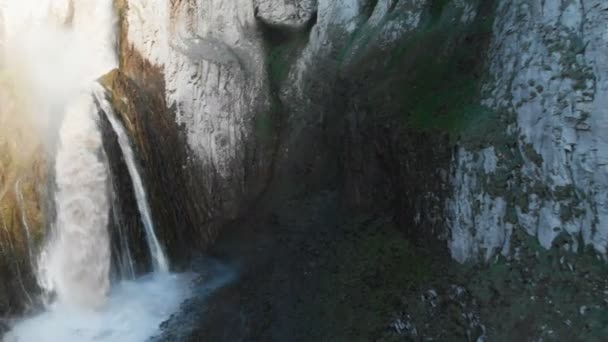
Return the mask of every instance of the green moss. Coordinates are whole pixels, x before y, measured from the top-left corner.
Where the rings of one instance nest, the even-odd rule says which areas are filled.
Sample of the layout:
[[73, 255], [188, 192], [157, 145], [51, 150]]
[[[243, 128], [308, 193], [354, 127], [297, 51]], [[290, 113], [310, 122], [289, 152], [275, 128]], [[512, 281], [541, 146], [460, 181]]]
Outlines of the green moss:
[[562, 221], [563, 222], [567, 222], [571, 220], [575, 215], [574, 208], [570, 205], [560, 204], [560, 217]]
[[556, 200], [561, 201], [565, 200], [574, 199], [576, 194], [575, 189], [573, 185], [569, 184], [570, 185], [561, 186], [557, 186], [554, 191], [553, 194]]
[[255, 137], [265, 143], [271, 143], [277, 136], [282, 119], [283, 105], [280, 99], [279, 93], [284, 83], [287, 79], [297, 57], [306, 45], [308, 40], [308, 32], [290, 32], [286, 33], [269, 27], [264, 27], [263, 32], [266, 43], [266, 71], [268, 76], [270, 92], [270, 106], [269, 111], [257, 113], [255, 120]]
[[561, 73], [561, 77], [571, 79], [573, 83], [572, 84], [574, 90], [583, 90], [587, 89], [587, 81], [595, 82], [595, 75], [591, 69], [577, 61], [577, 57], [584, 53], [587, 45], [582, 37], [572, 32], [565, 32], [565, 37], [559, 40], [545, 39], [545, 43], [546, 43], [550, 52], [559, 54], [562, 72]]
[[273, 117], [271, 113], [267, 112], [264, 112], [257, 115], [255, 121], [255, 133], [257, 138], [263, 142], [267, 142], [271, 140], [274, 136], [275, 129], [274, 128]]
[[291, 67], [292, 63], [291, 62], [292, 60], [291, 55], [295, 52], [293, 51], [296, 47], [298, 42], [290, 41], [290, 43], [282, 45], [273, 46], [270, 51], [267, 58], [268, 58], [267, 62], [270, 81], [275, 84], [281, 84], [287, 77]]
[[391, 321], [391, 316], [399, 307], [402, 293], [415, 287], [431, 277], [431, 259], [424, 253], [416, 249], [404, 238], [400, 232], [391, 227], [382, 227], [377, 231], [356, 233], [338, 244], [330, 257], [321, 277], [317, 303], [310, 303], [322, 312], [321, 321], [339, 321], [342, 325], [327, 327], [330, 332], [329, 340], [348, 340], [354, 336], [372, 336], [376, 332], [385, 330], [387, 322]]
[[380, 0], [369, 0], [371, 1], [367, 2], [366, 6], [363, 12], [367, 18], [371, 16], [379, 1]]
[[430, 7], [430, 11], [431, 17], [433, 22], [438, 22], [444, 10], [450, 1], [451, 0], [433, 0], [431, 3]]
[[271, 29], [267, 29], [265, 34], [270, 37], [266, 37], [267, 44], [267, 57], [266, 61], [269, 78], [271, 85], [277, 88], [285, 81], [287, 77], [295, 59], [306, 45], [308, 38], [308, 32], [300, 32], [284, 34], [280, 32], [276, 32]]
[[[403, 125], [411, 128], [429, 130], [440, 130], [448, 133], [455, 139], [471, 126], [488, 126], [489, 120], [497, 117], [490, 111], [479, 104], [480, 98], [481, 84], [485, 74], [485, 54], [491, 35], [491, 28], [493, 19], [492, 15], [482, 15], [475, 21], [464, 28], [441, 22], [431, 22], [427, 28], [409, 37], [408, 41], [399, 48], [391, 52], [389, 58], [384, 57], [383, 81], [375, 85], [371, 92], [370, 99], [378, 108], [387, 108], [386, 112], [399, 113]], [[432, 12], [439, 15], [449, 1], [435, 1], [432, 7]]]
[[494, 198], [502, 197], [509, 192], [507, 181], [511, 177], [512, 173], [511, 170], [505, 169], [507, 168], [500, 167], [492, 174], [488, 176], [488, 181], [485, 190], [488, 194]]
[[516, 204], [524, 214], [529, 212], [529, 195], [522, 191], [520, 192], [515, 192], [516, 196]]
[[526, 157], [531, 161], [538, 167], [541, 167], [543, 163], [543, 159], [541, 155], [537, 152], [531, 144], [524, 144], [523, 147], [523, 151]]

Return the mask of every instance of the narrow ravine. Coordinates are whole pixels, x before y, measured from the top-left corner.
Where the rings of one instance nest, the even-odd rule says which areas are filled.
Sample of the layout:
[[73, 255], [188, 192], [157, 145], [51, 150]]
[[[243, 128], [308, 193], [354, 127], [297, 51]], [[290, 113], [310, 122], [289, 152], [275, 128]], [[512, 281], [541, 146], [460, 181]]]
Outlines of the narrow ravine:
[[608, 334], [608, 69], [608, 0], [0, 0], [0, 338], [3, 342], [328, 341], [605, 341]]

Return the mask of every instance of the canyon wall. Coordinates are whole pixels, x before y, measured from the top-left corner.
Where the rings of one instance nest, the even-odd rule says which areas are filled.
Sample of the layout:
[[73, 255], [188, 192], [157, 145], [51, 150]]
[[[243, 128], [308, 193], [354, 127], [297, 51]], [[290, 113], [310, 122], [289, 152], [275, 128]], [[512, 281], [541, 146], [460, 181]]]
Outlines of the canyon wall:
[[453, 257], [462, 262], [469, 260], [487, 260], [496, 253], [509, 254], [517, 253], [518, 246], [509, 239], [512, 232], [522, 230], [535, 237], [544, 248], [551, 248], [555, 241], [566, 250], [578, 251], [589, 245], [602, 256], [606, 256], [608, 226], [606, 216], [606, 140], [603, 133], [608, 121], [608, 110], [605, 93], [608, 89], [606, 52], [608, 40], [605, 28], [608, 17], [608, 6], [601, 1], [561, 1], [545, 2], [523, 1], [498, 1], [491, 43], [488, 52], [488, 80], [483, 84], [481, 104], [500, 120], [492, 120], [496, 127], [486, 144], [474, 147], [462, 144], [454, 155], [452, 181], [454, 191], [448, 206], [451, 236], [449, 244]]
[[[605, 209], [602, 128], [605, 123], [603, 49], [607, 37], [601, 28], [606, 21], [606, 7], [598, 1], [560, 1], [552, 3], [459, 0], [449, 1], [399, 0], [361, 1], [258, 1], [227, 3], [216, 1], [139, 2], [117, 1], [121, 33], [121, 66], [113, 80], [128, 80], [144, 98], [156, 98], [156, 116], [123, 111], [146, 160], [150, 151], [164, 150], [170, 144], [172, 163], [160, 158], [145, 167], [151, 171], [179, 163], [184, 170], [173, 170], [196, 187], [183, 186], [183, 193], [191, 192], [197, 204], [186, 204], [186, 225], [220, 222], [237, 216], [246, 199], [255, 199], [273, 179], [292, 179], [279, 184], [305, 184], [334, 183], [344, 191], [344, 201], [356, 207], [386, 206], [409, 233], [444, 238], [453, 257], [460, 262], [488, 260], [497, 254], [512, 255], [518, 248], [510, 237], [516, 230], [535, 236], [543, 247], [550, 248], [556, 239], [572, 251], [589, 245], [603, 256], [607, 250]], [[156, 188], [157, 197], [175, 181], [173, 177]], [[174, 142], [149, 143], [162, 135], [175, 136]], [[159, 204], [155, 207], [167, 217], [177, 215]], [[185, 216], [166, 221], [178, 227]], [[126, 103], [137, 97], [123, 93]], [[143, 126], [158, 126], [142, 131]]]
[[118, 47], [120, 59], [119, 68], [103, 78], [102, 82], [109, 91], [112, 104], [130, 132], [139, 155], [148, 190], [153, 214], [159, 228], [159, 238], [167, 244], [170, 255], [181, 261], [213, 240], [221, 224], [238, 217], [244, 205], [257, 198], [268, 182], [276, 144], [265, 68], [263, 40], [256, 28], [253, 3], [246, 1], [226, 3], [222, 1], [120, 1], [115, 1], [119, 32]]
[[[601, 0], [517, 1], [435, 0], [176, 0], [116, 0], [118, 67], [100, 79], [116, 112], [131, 135], [146, 186], [159, 237], [177, 266], [212, 242], [225, 224], [244, 216], [258, 204], [287, 191], [293, 194], [327, 187], [340, 192], [345, 210], [381, 210], [390, 213], [405, 233], [417, 239], [440, 240], [458, 262], [486, 262], [499, 255], [517, 257], [521, 234], [534, 237], [542, 247], [580, 252], [587, 247], [605, 257], [608, 244], [607, 142], [602, 133], [608, 124], [608, 64], [606, 60], [608, 8]], [[24, 217], [37, 233], [43, 226], [44, 198], [36, 195], [52, 188], [45, 181], [42, 158], [16, 165], [13, 144], [22, 140], [0, 136], [3, 155], [0, 183], [2, 255], [14, 255], [10, 248], [24, 250]], [[146, 260], [140, 223], [128, 217], [136, 215], [133, 197], [116, 199], [124, 213], [115, 215], [113, 223], [131, 230], [136, 260]], [[115, 186], [130, 194], [126, 172], [108, 123], [100, 119]], [[3, 260], [2, 267], [20, 270]], [[19, 258], [20, 268], [30, 262]], [[19, 174], [27, 168], [18, 187]]]

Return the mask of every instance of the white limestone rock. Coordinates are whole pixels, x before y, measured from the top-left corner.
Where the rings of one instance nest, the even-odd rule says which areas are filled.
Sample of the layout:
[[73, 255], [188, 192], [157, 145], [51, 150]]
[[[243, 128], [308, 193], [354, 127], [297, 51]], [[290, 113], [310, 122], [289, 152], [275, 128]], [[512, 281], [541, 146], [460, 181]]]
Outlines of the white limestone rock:
[[230, 167], [242, 159], [243, 147], [252, 132], [254, 110], [263, 107], [267, 101], [265, 68], [261, 40], [252, 33], [256, 31], [253, 2], [247, 0], [227, 1], [217, 0], [175, 1], [163, 0], [129, 0], [127, 13], [129, 42], [149, 61], [162, 68], [165, 76], [167, 105], [175, 110], [178, 123], [186, 129], [189, 147], [202, 162], [212, 166], [225, 178], [239, 178], [234, 173], [240, 171]]
[[[521, 152], [524, 161], [522, 166], [512, 171], [522, 174], [518, 189], [522, 189], [528, 205], [524, 209], [517, 203], [508, 203], [516, 212], [515, 229], [523, 229], [528, 233], [537, 237], [543, 247], [550, 248], [555, 237], [561, 233], [569, 234], [574, 242], [592, 246], [596, 251], [605, 256], [608, 243], [608, 123], [608, 5], [602, 0], [545, 1], [516, 0], [512, 1], [499, 1], [489, 55], [489, 73], [493, 79], [484, 86], [487, 94], [484, 104], [492, 109], [513, 114], [515, 121], [509, 129]], [[506, 213], [495, 206], [482, 206], [477, 221], [466, 215], [484, 192], [484, 185], [474, 190], [462, 184], [475, 183], [476, 173], [466, 173], [470, 169], [476, 167], [469, 155], [485, 153], [460, 149], [455, 165], [454, 194], [448, 205], [452, 237], [449, 244], [453, 255], [458, 261], [479, 260], [478, 250], [483, 247], [497, 250], [504, 249], [504, 237], [509, 229], [504, 222]], [[502, 201], [499, 197], [490, 201]]]
[[256, 16], [266, 24], [273, 26], [296, 29], [301, 28], [307, 23], [311, 21], [316, 12], [317, 6], [317, 0], [254, 0], [254, 4], [256, 9]]
[[449, 221], [451, 233], [449, 241], [449, 246], [453, 258], [460, 262], [464, 262], [474, 256], [486, 261], [497, 253], [508, 254], [512, 225], [504, 220], [508, 203], [501, 197], [493, 197], [483, 190], [484, 183], [482, 175], [490, 174], [496, 171], [497, 157], [493, 147], [489, 147], [479, 152], [479, 157], [475, 159], [474, 154], [462, 148], [458, 151], [455, 162], [457, 166], [451, 181], [454, 188], [454, 195], [448, 202]]

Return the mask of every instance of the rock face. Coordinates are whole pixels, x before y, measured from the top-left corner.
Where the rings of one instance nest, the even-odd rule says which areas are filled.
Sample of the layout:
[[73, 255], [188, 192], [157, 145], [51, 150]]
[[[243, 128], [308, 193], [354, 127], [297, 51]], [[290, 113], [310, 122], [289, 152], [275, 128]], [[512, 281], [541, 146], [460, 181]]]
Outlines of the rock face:
[[503, 118], [499, 123], [503, 137], [480, 149], [461, 147], [456, 154], [453, 169], [454, 194], [449, 203], [452, 255], [459, 261], [486, 259], [497, 253], [509, 254], [513, 252], [509, 237], [513, 229], [521, 229], [536, 237], [542, 246], [548, 249], [560, 234], [567, 236], [566, 248], [574, 250], [588, 245], [605, 257], [608, 244], [608, 226], [606, 190], [607, 176], [606, 164], [607, 142], [603, 133], [608, 123], [608, 110], [606, 97], [608, 72], [606, 58], [608, 38], [605, 29], [608, 18], [608, 6], [601, 1], [534, 2], [521, 0], [509, 2], [499, 0], [488, 59], [490, 80], [484, 85], [483, 104]]
[[[219, 175], [226, 179], [240, 178], [232, 164], [243, 158], [243, 144], [249, 137], [253, 109], [262, 111], [267, 98], [264, 94], [265, 77], [261, 41], [255, 38], [255, 21], [252, 2], [248, 1], [228, 3], [217, 1], [154, 1], [127, 1], [122, 13], [124, 46], [130, 46], [163, 75], [165, 85], [164, 94], [167, 108], [173, 110], [177, 122], [185, 128], [189, 147], [202, 162], [213, 167]], [[127, 72], [135, 73], [126, 66]], [[124, 56], [128, 66], [128, 57]]]
[[222, 223], [238, 216], [242, 205], [255, 198], [265, 188], [274, 153], [272, 123], [261, 120], [270, 109], [262, 42], [256, 34], [253, 3], [249, 2], [191, 1], [115, 1], [120, 31], [119, 44], [120, 68], [104, 78], [103, 83], [110, 90], [112, 103], [129, 131], [139, 152], [153, 212], [160, 231], [159, 238], [167, 244], [170, 256], [181, 259], [211, 240]]
[[[590, 1], [543, 4], [524, 0], [516, 2], [440, 1], [355, 1], [319, 2], [316, 23], [288, 69], [280, 94], [281, 102], [288, 105], [289, 155], [303, 163], [307, 151], [320, 149], [302, 145], [302, 141], [317, 141], [315, 133], [327, 137], [343, 134], [337, 143], [345, 149], [335, 153], [341, 157], [348, 198], [359, 202], [364, 199], [390, 198], [397, 217], [406, 216], [402, 224], [424, 229], [430, 225], [435, 236], [446, 237], [453, 257], [460, 262], [488, 260], [498, 254], [514, 256], [519, 248], [510, 238], [514, 230], [522, 230], [535, 237], [548, 250], [561, 234], [566, 248], [576, 252], [587, 245], [606, 256], [605, 191], [606, 177], [602, 160], [606, 145], [601, 133], [605, 123], [604, 68], [606, 4]], [[390, 69], [404, 77], [381, 72]]]
[[[117, 17], [119, 68], [102, 77], [110, 101], [129, 133], [136, 148], [160, 240], [177, 266], [213, 241], [221, 228], [256, 208], [256, 204], [321, 190], [336, 193], [347, 210], [389, 212], [399, 229], [415, 239], [440, 239], [458, 262], [487, 262], [498, 256], [517, 259], [521, 251], [522, 232], [532, 237], [543, 247], [579, 252], [588, 247], [605, 258], [608, 251], [608, 139], [603, 134], [608, 128], [608, 5], [601, 0], [530, 1], [526, 0], [114, 0]], [[23, 288], [33, 287], [34, 280], [18, 275], [32, 262], [25, 226], [37, 232], [43, 225], [43, 206], [37, 198], [45, 181], [42, 158], [22, 161], [10, 157], [17, 154], [3, 130], [10, 126], [7, 93], [0, 92], [0, 159], [0, 186], [0, 276], [15, 280], [1, 285], [0, 313], [23, 304], [11, 298], [25, 299]], [[116, 199], [114, 226], [127, 229], [135, 259], [144, 264], [147, 256], [132, 194]], [[121, 193], [132, 193], [112, 132], [102, 118], [104, 142], [114, 180]], [[21, 127], [9, 130], [25, 135]], [[66, 25], [73, 19], [67, 10]]]
[[[347, 203], [372, 206], [383, 202], [410, 232], [422, 231], [447, 240], [453, 257], [458, 261], [487, 260], [497, 254], [511, 255], [517, 249], [509, 238], [517, 228], [537, 237], [541, 245], [549, 249], [558, 235], [567, 234], [571, 250], [590, 245], [601, 254], [606, 254], [608, 209], [603, 187], [608, 183], [603, 165], [604, 90], [605, 5], [589, 0], [552, 3], [458, 0], [303, 1], [158, 1], [118, 0], [121, 66], [107, 85], [114, 93], [113, 100], [138, 144], [157, 215], [166, 227], [196, 226], [196, 236], [208, 234], [207, 228], [238, 216], [244, 203], [262, 193], [277, 170], [277, 178], [306, 179], [312, 183], [340, 181]], [[183, 228], [168, 229], [166, 239], [175, 241]], [[166, 208], [166, 193], [172, 193], [174, 208]]]
[[268, 25], [294, 29], [302, 28], [306, 23], [313, 19], [316, 14], [317, 6], [317, 0], [254, 0], [254, 4], [256, 12], [256, 17]]
[[[391, 139], [365, 146], [364, 131], [376, 125], [376, 113], [367, 119], [358, 109], [372, 104], [352, 100], [367, 90], [357, 85], [388, 63], [381, 60], [419, 31], [435, 20], [431, 2], [410, 0], [354, 1], [244, 1], [233, 3], [214, 1], [120, 1], [115, 2], [119, 18], [120, 37], [119, 41], [120, 69], [103, 79], [115, 108], [132, 134], [140, 153], [154, 213], [161, 229], [160, 237], [176, 255], [188, 249], [178, 247], [211, 240], [222, 223], [241, 214], [244, 205], [270, 188], [297, 192], [323, 184], [339, 186], [341, 161], [347, 162], [347, 172], [373, 158], [369, 170], [382, 186], [382, 191], [371, 190], [369, 204], [376, 202], [372, 197], [385, 195], [394, 185], [403, 191], [389, 196], [397, 216], [413, 218], [414, 209], [425, 205], [413, 194], [420, 189], [400, 180], [415, 172], [425, 179], [419, 184], [434, 184], [438, 187], [421, 186], [431, 194], [444, 184], [426, 181], [427, 176], [447, 168], [446, 144], [441, 142], [429, 167], [417, 171], [410, 161], [405, 169], [397, 165], [408, 159], [415, 160], [430, 152], [411, 145], [415, 138], [399, 141], [395, 131]], [[463, 4], [447, 5], [451, 12], [444, 21], [464, 16]], [[348, 174], [345, 183], [353, 182], [363, 186], [371, 177]], [[346, 185], [347, 194], [357, 193], [355, 203], [359, 204], [368, 194]], [[387, 133], [374, 127], [371, 139], [381, 139]], [[442, 197], [429, 195], [435, 211]], [[343, 140], [346, 126], [350, 136]], [[335, 89], [352, 89], [344, 92]]]

